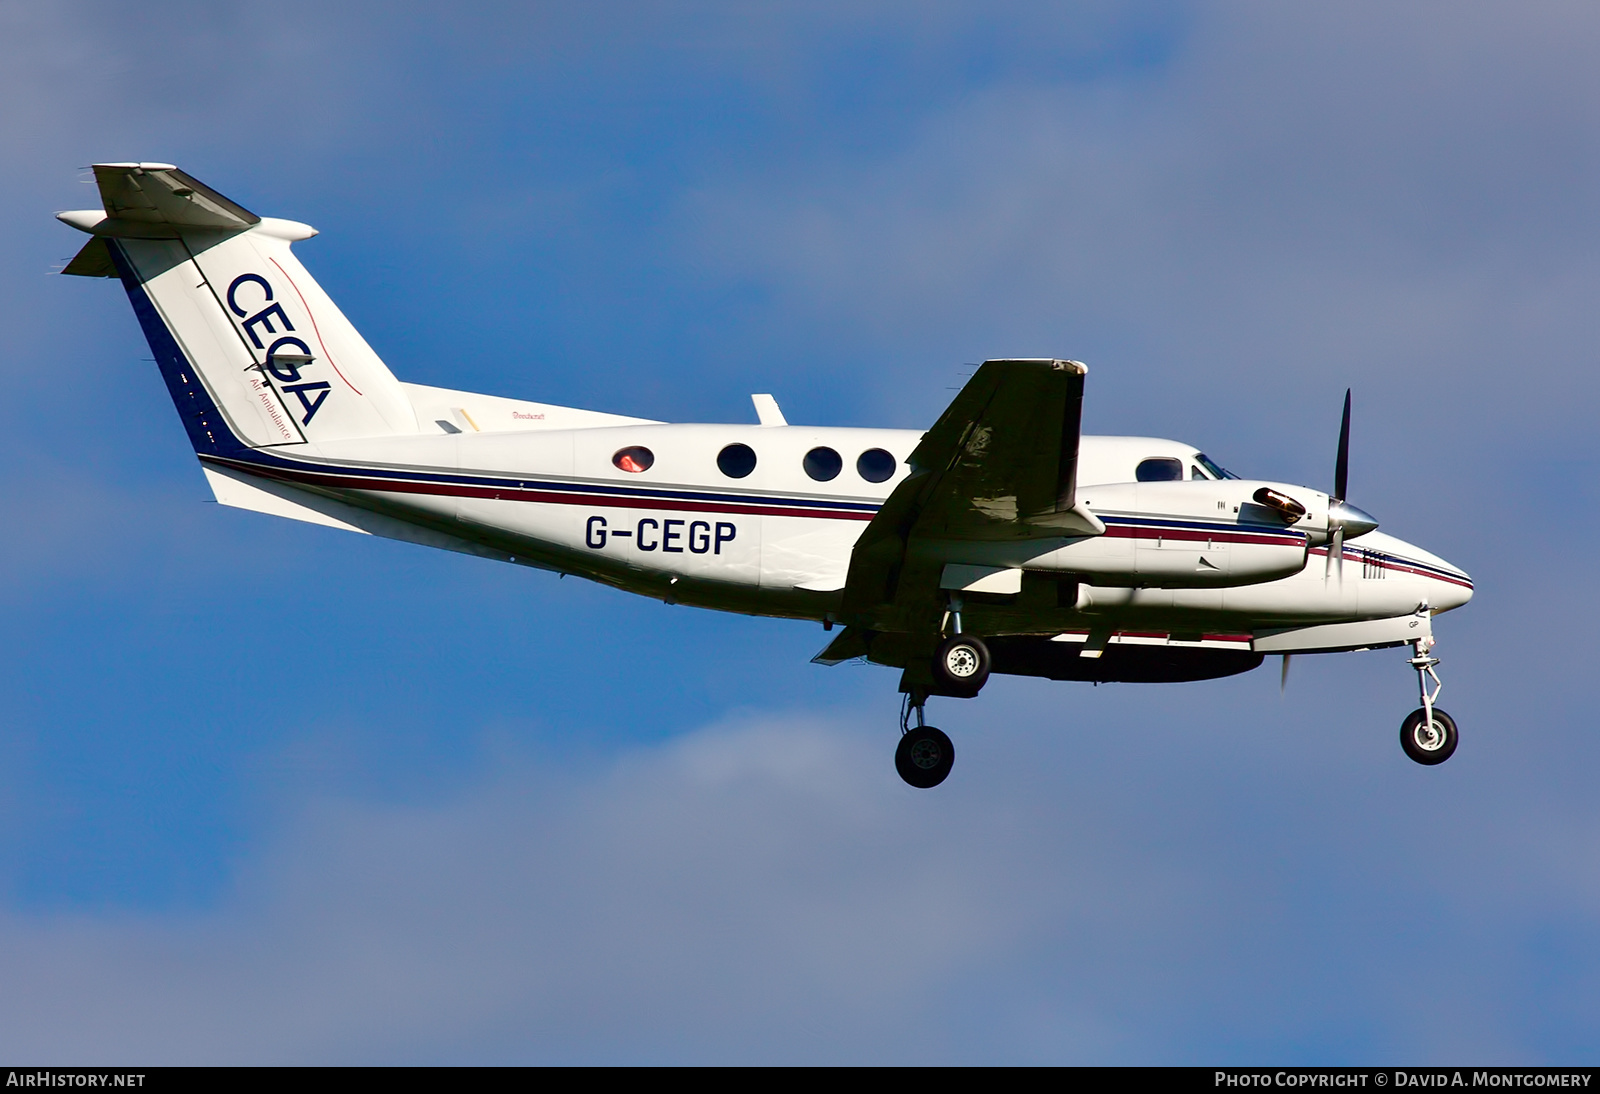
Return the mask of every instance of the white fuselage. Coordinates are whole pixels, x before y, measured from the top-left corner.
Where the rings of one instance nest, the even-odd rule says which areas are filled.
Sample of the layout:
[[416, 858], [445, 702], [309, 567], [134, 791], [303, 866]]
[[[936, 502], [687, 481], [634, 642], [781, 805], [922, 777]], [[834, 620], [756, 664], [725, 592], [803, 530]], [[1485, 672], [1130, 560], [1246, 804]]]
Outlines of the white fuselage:
[[[479, 553], [593, 578], [662, 599], [759, 614], [830, 619], [845, 585], [853, 543], [908, 470], [905, 461], [922, 434], [903, 430], [782, 426], [664, 424], [407, 385], [422, 420], [438, 432], [294, 446], [268, 475], [286, 485], [471, 543]], [[1238, 535], [1239, 498], [1258, 483], [1219, 478], [1192, 446], [1160, 439], [1084, 436], [1080, 448], [1078, 498], [1108, 524], [1108, 534], [975, 547], [955, 562], [1077, 577], [1077, 607], [1087, 617], [1110, 617], [1118, 627], [1159, 626], [1174, 631], [1249, 633], [1265, 628], [1380, 619], [1449, 610], [1471, 598], [1471, 582], [1463, 572], [1422, 549], [1376, 531], [1345, 544], [1342, 574], [1327, 565], [1326, 524], [1317, 525], [1315, 491], [1290, 486], [1314, 508], [1304, 523], [1275, 538]], [[1185, 477], [1179, 482], [1135, 483], [1135, 467], [1151, 457], [1179, 460]], [[755, 453], [755, 467], [736, 479], [718, 468], [718, 453], [737, 443]], [[842, 469], [827, 482], [806, 473], [806, 455], [817, 448], [837, 452]], [[880, 483], [862, 477], [857, 460], [872, 449], [890, 453], [894, 471]], [[619, 468], [618, 452], [643, 447], [653, 458], [645, 470]], [[264, 467], [232, 465], [255, 477]]]

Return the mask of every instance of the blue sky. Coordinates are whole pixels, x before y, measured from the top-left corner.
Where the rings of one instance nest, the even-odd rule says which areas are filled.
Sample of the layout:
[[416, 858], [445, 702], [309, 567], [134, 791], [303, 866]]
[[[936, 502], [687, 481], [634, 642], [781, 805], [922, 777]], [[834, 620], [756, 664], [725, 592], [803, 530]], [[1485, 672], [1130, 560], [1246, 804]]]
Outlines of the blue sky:
[[[0, 1053], [46, 1062], [1574, 1062], [1593, 1059], [1600, 1020], [1600, 761], [1583, 686], [1593, 660], [1600, 70], [1600, 19], [1587, 4], [1295, 6], [1273, 4], [449, 5], [27, 4], [0, 0], [0, 328], [7, 338], [0, 594]], [[1182, 437], [1243, 473], [1328, 485], [1342, 389], [1355, 388], [1351, 500], [1475, 576], [1477, 599], [1437, 626], [1460, 752], [1438, 770], [1406, 762], [1395, 739], [1415, 686], [1399, 651], [1298, 660], [1284, 696], [1274, 666], [1225, 682], [1102, 689], [999, 677], [978, 701], [931, 709], [961, 749], [955, 775], [934, 794], [909, 791], [893, 775], [895, 673], [809, 665], [819, 628], [670, 607], [552, 576], [220, 508], [210, 497], [119, 289], [49, 274], [81, 241], [50, 214], [95, 203], [82, 166], [123, 158], [172, 161], [253, 210], [318, 226], [297, 252], [403, 379], [677, 420], [751, 420], [750, 391], [774, 391], [791, 421], [924, 427], [982, 358], [1050, 353], [1090, 362], [1085, 429]]]

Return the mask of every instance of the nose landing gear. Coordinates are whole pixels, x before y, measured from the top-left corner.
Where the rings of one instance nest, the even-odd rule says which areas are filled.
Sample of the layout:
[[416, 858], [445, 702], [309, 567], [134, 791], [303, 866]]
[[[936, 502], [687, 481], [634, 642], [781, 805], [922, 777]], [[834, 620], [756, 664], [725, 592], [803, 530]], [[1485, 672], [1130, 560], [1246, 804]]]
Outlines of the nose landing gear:
[[[1450, 758], [1458, 745], [1458, 730], [1452, 718], [1434, 705], [1443, 685], [1434, 668], [1442, 662], [1429, 653], [1435, 642], [1431, 636], [1418, 638], [1413, 644], [1415, 653], [1408, 661], [1417, 673], [1422, 706], [1406, 717], [1400, 731], [1401, 745], [1407, 756], [1417, 763], [1430, 766], [1440, 764]], [[1431, 691], [1428, 684], [1430, 677], [1433, 683]]]

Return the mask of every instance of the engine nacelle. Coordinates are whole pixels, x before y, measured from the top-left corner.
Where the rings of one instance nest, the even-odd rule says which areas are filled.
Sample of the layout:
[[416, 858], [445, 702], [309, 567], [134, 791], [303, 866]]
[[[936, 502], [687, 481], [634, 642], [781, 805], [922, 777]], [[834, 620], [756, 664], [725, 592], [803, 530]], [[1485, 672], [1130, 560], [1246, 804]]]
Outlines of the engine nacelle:
[[[1078, 575], [1095, 585], [1183, 588], [1227, 587], [1262, 583], [1294, 575], [1305, 567], [1311, 536], [1296, 524], [1326, 525], [1327, 496], [1285, 484], [1229, 479], [1110, 484], [1080, 487], [1077, 497], [1107, 525], [1105, 535], [1078, 539], [1027, 562], [1027, 570], [1051, 570]], [[1261, 503], [1255, 495], [1264, 489], [1277, 497], [1292, 499], [1313, 515], [1320, 509], [1322, 520], [1295, 515], [1294, 506]]]

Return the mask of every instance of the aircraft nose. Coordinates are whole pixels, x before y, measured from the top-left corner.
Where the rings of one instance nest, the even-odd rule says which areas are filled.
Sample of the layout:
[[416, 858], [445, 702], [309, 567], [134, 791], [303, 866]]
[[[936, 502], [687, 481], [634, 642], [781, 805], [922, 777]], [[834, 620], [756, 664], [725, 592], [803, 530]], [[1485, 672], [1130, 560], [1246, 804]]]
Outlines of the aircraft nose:
[[1473, 587], [1470, 577], [1463, 572], [1452, 567], [1454, 571], [1452, 580], [1438, 579], [1433, 582], [1434, 588], [1431, 595], [1432, 607], [1436, 613], [1450, 610], [1466, 604], [1473, 597]]
[[1376, 530], [1379, 525], [1377, 520], [1364, 511], [1344, 501], [1339, 501], [1330, 505], [1328, 517], [1330, 528], [1343, 527], [1346, 541]]

